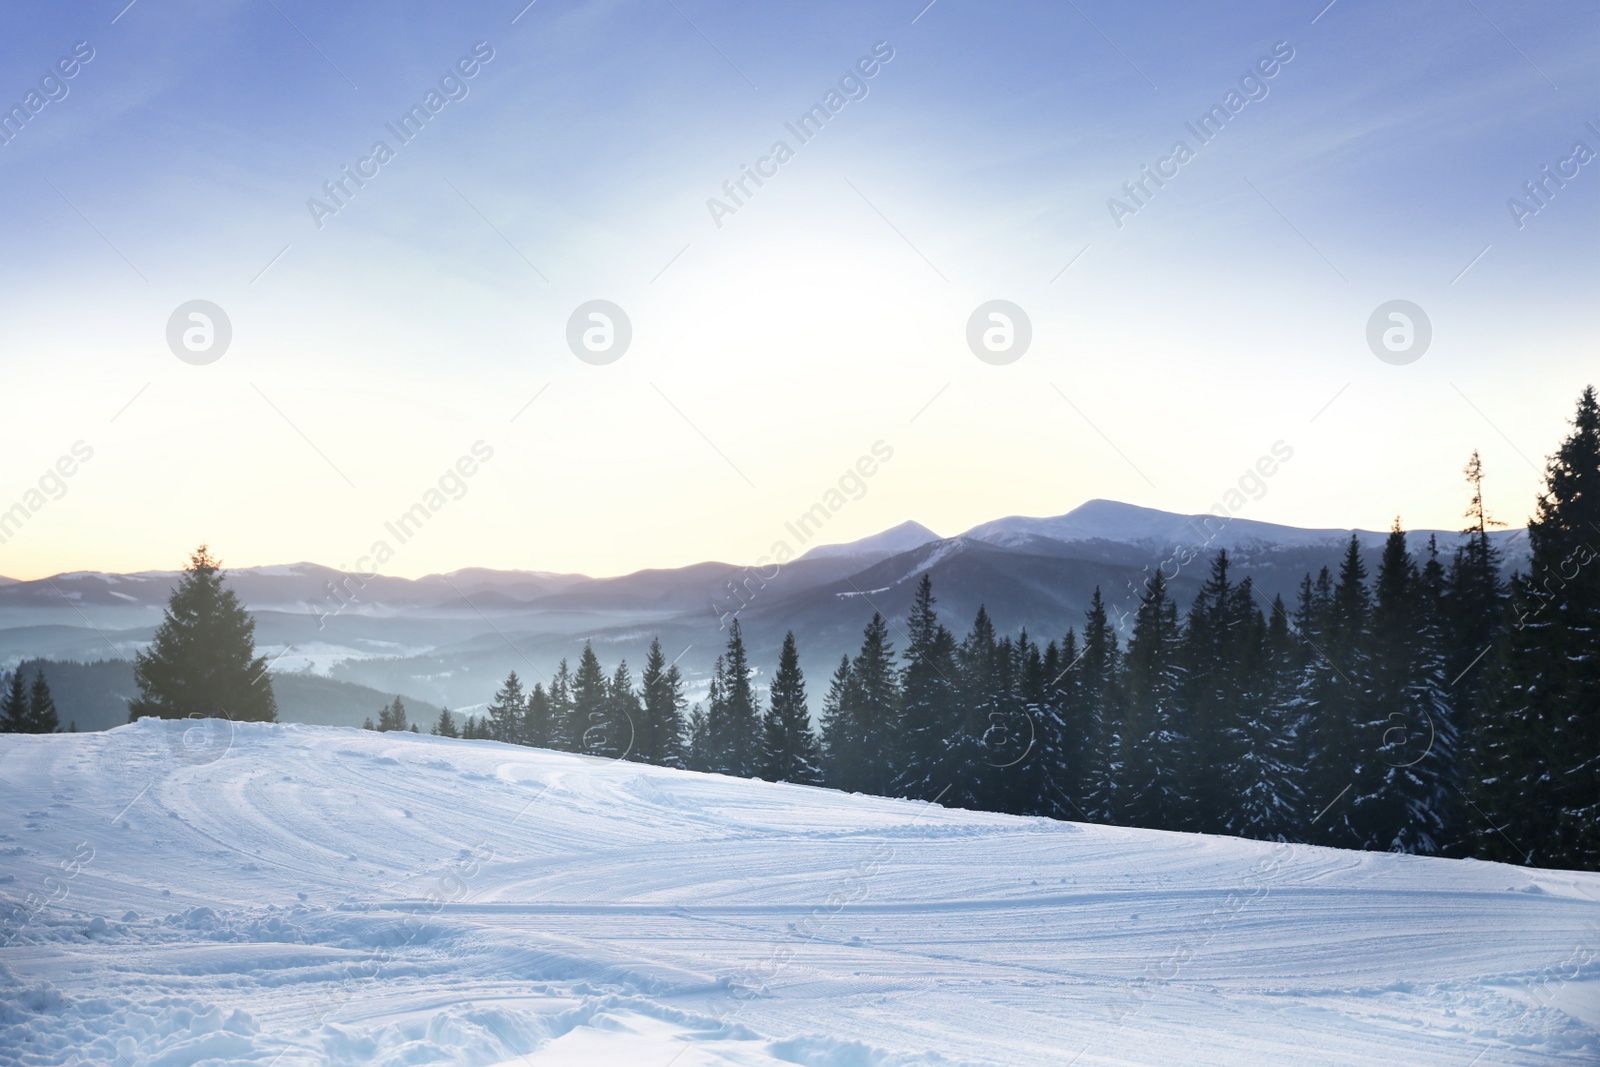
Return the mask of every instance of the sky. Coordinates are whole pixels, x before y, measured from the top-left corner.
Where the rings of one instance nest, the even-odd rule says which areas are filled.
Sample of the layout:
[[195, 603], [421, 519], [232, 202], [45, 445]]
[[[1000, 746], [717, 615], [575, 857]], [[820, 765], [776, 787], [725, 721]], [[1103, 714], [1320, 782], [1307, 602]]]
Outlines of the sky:
[[[471, 566], [615, 574], [706, 560], [753, 561], [867, 457], [826, 537], [849, 541], [914, 518], [946, 536], [1004, 514], [1060, 515], [1094, 497], [1189, 513], [1210, 510], [1275, 446], [1293, 453], [1236, 514], [1295, 526], [1457, 528], [1467, 501], [1460, 468], [1480, 449], [1491, 511], [1520, 525], [1584, 385], [1599, 381], [1600, 167], [1574, 148], [1600, 153], [1600, 8], [1481, 0], [1258, 2], [723, 2], [672, 0], [313, 4], [306, 0], [97, 0], [0, 11], [0, 196], [7, 207], [0, 267], [0, 516], [0, 575], [28, 579], [66, 571], [174, 569], [203, 541], [231, 567], [305, 561], [349, 567], [386, 542], [383, 573], [413, 576]], [[1025, 314], [1031, 341], [994, 355], [968, 343], [997, 299]], [[581, 341], [594, 300], [623, 309], [632, 338], [596, 357]], [[420, 503], [429, 517], [402, 543], [387, 526]]]

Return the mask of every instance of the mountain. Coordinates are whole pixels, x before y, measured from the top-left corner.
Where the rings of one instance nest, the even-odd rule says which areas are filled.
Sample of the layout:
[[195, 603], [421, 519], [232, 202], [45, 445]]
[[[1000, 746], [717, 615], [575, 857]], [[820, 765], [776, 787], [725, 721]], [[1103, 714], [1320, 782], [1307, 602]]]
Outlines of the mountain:
[[895, 527], [850, 543], [818, 546], [803, 554], [800, 559], [832, 559], [849, 558], [861, 560], [873, 560], [908, 552], [940, 539], [935, 533], [919, 523], [909, 520]]
[[[561, 658], [574, 661], [589, 640], [609, 668], [623, 658], [637, 671], [654, 636], [688, 676], [693, 697], [702, 690], [732, 618], [739, 618], [757, 672], [771, 670], [785, 631], [794, 630], [817, 706], [828, 670], [859, 645], [861, 630], [875, 610], [887, 616], [896, 642], [918, 580], [930, 573], [944, 623], [962, 633], [982, 605], [1004, 633], [1025, 629], [1043, 643], [1079, 626], [1094, 589], [1101, 588], [1115, 625], [1128, 626], [1148, 573], [1161, 566], [1181, 606], [1197, 592], [1218, 549], [1228, 548], [1238, 576], [1250, 575], [1262, 596], [1292, 598], [1302, 575], [1336, 565], [1354, 531], [1374, 573], [1385, 532], [1305, 529], [1251, 520], [1182, 515], [1097, 499], [1058, 517], [1003, 517], [947, 539], [912, 521], [848, 544], [820, 546], [781, 566], [756, 567], [716, 561], [610, 577], [474, 568], [416, 578], [350, 575], [312, 562], [231, 570], [228, 581], [256, 616], [258, 645], [281, 676], [323, 677], [424, 703], [474, 711], [487, 702], [505, 673], [514, 669], [532, 684], [547, 679]], [[0, 668], [24, 659], [125, 660], [152, 638], [177, 573], [153, 571], [125, 575], [78, 572], [0, 586]], [[1524, 531], [1494, 533], [1511, 567], [1527, 558]], [[308, 718], [332, 698], [305, 692], [305, 709], [279, 698], [284, 719]], [[1446, 557], [1463, 535], [1435, 531]], [[1429, 531], [1411, 535], [1412, 550], [1423, 551]]]

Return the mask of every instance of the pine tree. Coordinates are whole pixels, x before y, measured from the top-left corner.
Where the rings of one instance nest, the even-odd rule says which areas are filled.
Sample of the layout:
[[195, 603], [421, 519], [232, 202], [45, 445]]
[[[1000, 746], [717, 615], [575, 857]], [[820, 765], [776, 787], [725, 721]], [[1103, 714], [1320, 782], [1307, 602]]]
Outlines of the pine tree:
[[1072, 799], [1085, 811], [1082, 817], [1090, 821], [1112, 821], [1111, 813], [1115, 810], [1120, 772], [1120, 734], [1122, 693], [1120, 688], [1121, 654], [1116, 634], [1110, 623], [1102, 595], [1097, 586], [1086, 617], [1082, 652], [1079, 659], [1077, 695], [1084, 712], [1083, 732], [1087, 747], [1083, 761], [1083, 776]]
[[1528, 528], [1530, 571], [1513, 579], [1509, 627], [1491, 691], [1475, 734], [1474, 804], [1480, 820], [1479, 856], [1543, 866], [1600, 869], [1600, 405], [1591, 386], [1580, 397], [1571, 433], [1547, 462], [1544, 485]]
[[400, 696], [398, 694], [390, 705], [380, 710], [376, 729], [383, 732], [396, 731], [404, 731], [408, 729], [407, 716], [406, 710]]
[[431, 732], [436, 736], [455, 738], [459, 736], [459, 732], [452, 715], [448, 708], [442, 708], [438, 718]]
[[591, 754], [602, 754], [610, 735], [607, 722], [608, 711], [607, 706], [608, 689], [607, 680], [590, 642], [586, 642], [571, 684], [571, 702], [569, 716], [569, 735], [575, 751]]
[[621, 660], [607, 685], [604, 728], [600, 736], [596, 736], [591, 750], [592, 754], [615, 759], [622, 758], [639, 759], [634, 751], [638, 738], [638, 724], [643, 717], [638, 694], [634, 691], [630, 672], [625, 660]]
[[849, 791], [860, 779], [859, 758], [861, 743], [854, 733], [854, 718], [847, 706], [851, 689], [851, 669], [849, 656], [844, 654], [831, 678], [820, 721], [825, 783], [834, 788]]
[[1337, 583], [1329, 590], [1326, 569], [1319, 577], [1315, 600], [1323, 608], [1315, 625], [1316, 638], [1309, 642], [1311, 685], [1315, 713], [1308, 762], [1309, 805], [1316, 809], [1308, 835], [1312, 843], [1358, 849], [1370, 845], [1362, 826], [1362, 810], [1375, 796], [1371, 767], [1377, 763], [1381, 732], [1371, 735], [1372, 691], [1369, 650], [1370, 598], [1358, 537], [1352, 535], [1339, 571]]
[[892, 768], [884, 757], [893, 750], [899, 731], [898, 712], [900, 697], [892, 643], [889, 639], [887, 621], [875, 611], [873, 617], [864, 631], [861, 649], [851, 666], [851, 685], [847, 702], [853, 722], [852, 730], [862, 747], [856, 762], [861, 774], [853, 789], [885, 796], [891, 791]]
[[576, 727], [572, 701], [572, 677], [567, 660], [563, 658], [551, 680], [549, 695], [551, 722], [550, 747], [560, 750], [578, 751], [578, 738], [582, 733], [582, 727]]
[[36, 669], [29, 702], [28, 733], [54, 733], [60, 729], [59, 716], [42, 669]]
[[[1123, 663], [1124, 680], [1121, 722], [1117, 731], [1119, 777], [1110, 814], [1118, 824], [1158, 828], [1174, 828], [1188, 817], [1178, 766], [1181, 749], [1178, 702], [1183, 676], [1180, 658], [1183, 638], [1175, 604], [1167, 593], [1164, 575], [1159, 567], [1146, 581]], [[1225, 589], [1226, 560], [1220, 558]]]
[[996, 763], [1008, 762], [1009, 756], [994, 760], [987, 743], [1009, 741], [1006, 679], [1000, 642], [985, 606], [980, 605], [971, 628], [955, 649], [957, 713], [952, 717], [952, 733], [948, 742], [946, 775], [951, 786], [944, 798], [944, 805], [980, 810], [988, 806], [995, 779]]
[[758, 773], [761, 747], [761, 724], [751, 681], [751, 671], [739, 621], [735, 618], [730, 627], [730, 635], [724, 654], [717, 660], [717, 672], [708, 711], [709, 744], [718, 770], [726, 774], [742, 777], [752, 777]]
[[362, 729], [369, 731], [376, 731], [377, 729], [370, 716], [365, 718]]
[[930, 575], [923, 573], [908, 620], [908, 644], [902, 655], [904, 662], [900, 681], [902, 700], [894, 784], [897, 794], [930, 801], [952, 784], [944, 779], [947, 773], [949, 741], [958, 727], [955, 694], [956, 665], [954, 636], [938, 622]]
[[813, 785], [821, 784], [820, 751], [811, 724], [804, 682], [793, 631], [785, 635], [769, 696], [770, 703], [763, 720], [760, 777], [767, 780]]
[[26, 685], [19, 665], [18, 669], [5, 675], [5, 694], [0, 699], [0, 732], [11, 733], [30, 733], [30, 706]]
[[1445, 835], [1444, 813], [1439, 807], [1438, 779], [1454, 752], [1443, 694], [1444, 653], [1437, 627], [1437, 610], [1430, 604], [1423, 576], [1408, 549], [1398, 518], [1384, 547], [1376, 582], [1372, 626], [1373, 718], [1364, 736], [1375, 743], [1378, 758], [1364, 787], [1372, 791], [1372, 799], [1364, 804], [1363, 827], [1366, 847], [1398, 851], [1432, 853], [1439, 850]]
[[494, 697], [487, 710], [488, 729], [493, 739], [508, 743], [520, 743], [522, 722], [526, 707], [526, 699], [521, 680], [513, 669]]
[[683, 735], [685, 731], [683, 681], [676, 665], [667, 665], [659, 638], [652, 641], [641, 679], [642, 708], [640, 728], [635, 748], [637, 758], [657, 766], [685, 767]]
[[1210, 574], [1189, 614], [1183, 657], [1185, 675], [1182, 684], [1182, 804], [1187, 817], [1170, 825], [1215, 834], [1244, 834], [1246, 825], [1262, 821], [1273, 783], [1277, 741], [1260, 728], [1268, 715], [1265, 647], [1266, 623], [1254, 602], [1254, 587], [1249, 577], [1234, 585], [1230, 573], [1230, 561], [1225, 550], [1214, 558]]
[[1239, 798], [1236, 832], [1242, 836], [1276, 841], [1295, 840], [1304, 819], [1303, 766], [1300, 756], [1305, 725], [1299, 690], [1303, 667], [1290, 626], [1288, 611], [1281, 597], [1275, 596], [1262, 638], [1251, 706], [1261, 709], [1256, 719], [1247, 722], [1246, 757], [1252, 768], [1246, 776], [1250, 783]]
[[543, 748], [551, 748], [556, 734], [551, 702], [541, 683], [536, 683], [532, 691], [528, 694], [519, 733], [523, 744]]
[[1088, 706], [1083, 693], [1083, 658], [1075, 631], [1069, 628], [1062, 642], [1056, 665], [1046, 684], [1049, 711], [1040, 727], [1040, 763], [1046, 773], [1039, 806], [1041, 814], [1064, 820], [1088, 821], [1086, 783], [1090, 780], [1089, 765], [1094, 749], [1094, 709]]
[[254, 620], [224, 584], [225, 574], [203, 544], [196, 550], [170, 598], [162, 622], [149, 649], [136, 654], [135, 677], [141, 694], [130, 702], [130, 721], [146, 715], [166, 718], [223, 717], [238, 721], [276, 721], [276, 706], [266, 659], [254, 655]]
[[[698, 703], [693, 706], [689, 719], [689, 740], [685, 758], [686, 767], [691, 770], [706, 772], [716, 771], [716, 756], [711, 746], [709, 716], [703, 707]], [[711, 686], [715, 691], [716, 683], [714, 677]]]

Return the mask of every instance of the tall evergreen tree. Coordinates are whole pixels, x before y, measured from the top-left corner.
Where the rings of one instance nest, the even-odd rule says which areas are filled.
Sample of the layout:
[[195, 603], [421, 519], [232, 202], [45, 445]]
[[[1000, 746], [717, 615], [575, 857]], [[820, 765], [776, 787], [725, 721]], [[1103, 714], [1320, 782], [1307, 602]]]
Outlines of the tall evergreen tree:
[[487, 709], [488, 729], [493, 739], [508, 743], [521, 743], [522, 722], [526, 709], [526, 699], [522, 682], [516, 672], [512, 669]]
[[1119, 824], [1157, 828], [1177, 826], [1185, 817], [1187, 807], [1179, 779], [1181, 746], [1178, 704], [1182, 675], [1180, 660], [1182, 636], [1176, 606], [1167, 593], [1164, 575], [1159, 568], [1146, 580], [1124, 662], [1123, 693], [1116, 760], [1119, 770], [1109, 814]]
[[948, 774], [949, 741], [960, 726], [956, 712], [955, 680], [957, 676], [954, 636], [938, 622], [930, 575], [923, 573], [908, 619], [908, 644], [902, 655], [900, 729], [896, 752], [894, 792], [913, 798], [931, 800], [952, 784], [944, 779]]
[[864, 775], [860, 768], [862, 742], [856, 735], [853, 712], [848, 705], [852, 686], [850, 657], [844, 654], [831, 678], [829, 688], [824, 698], [820, 721], [824, 779], [829, 786], [846, 791], [855, 791]]
[[560, 750], [577, 751], [579, 738], [584, 728], [577, 726], [573, 712], [572, 689], [572, 675], [567, 660], [562, 658], [551, 680], [549, 695], [551, 722], [550, 747]]
[[20, 665], [17, 670], [8, 673], [5, 677], [5, 693], [0, 699], [0, 732], [11, 733], [26, 733], [31, 732], [30, 704], [26, 685]]
[[401, 698], [398, 694], [391, 704], [381, 709], [376, 729], [380, 731], [403, 731], [408, 730], [407, 713]]
[[589, 754], [602, 754], [613, 731], [609, 729], [607, 700], [608, 694], [607, 679], [590, 642], [586, 641], [572, 680], [568, 731], [573, 750]]
[[225, 573], [203, 544], [196, 550], [170, 598], [163, 619], [148, 650], [137, 653], [134, 674], [141, 695], [130, 702], [130, 722], [144, 715], [166, 718], [223, 717], [238, 721], [276, 721], [276, 706], [266, 659], [254, 655], [254, 620], [224, 584]]
[[442, 708], [438, 718], [431, 732], [436, 736], [455, 738], [459, 736], [459, 732], [453, 717], [448, 708]]
[[1084, 762], [1084, 777], [1077, 787], [1080, 795], [1072, 797], [1084, 811], [1083, 817], [1091, 821], [1111, 821], [1116, 802], [1118, 780], [1120, 776], [1121, 674], [1121, 654], [1116, 633], [1110, 623], [1102, 595], [1097, 586], [1087, 613], [1079, 665], [1077, 696], [1084, 710], [1083, 731], [1089, 747]]
[[1375, 797], [1371, 769], [1377, 761], [1381, 734], [1371, 735], [1372, 691], [1369, 650], [1370, 596], [1358, 537], [1352, 535], [1339, 570], [1338, 582], [1329, 591], [1326, 570], [1319, 578], [1315, 600], [1323, 609], [1314, 625], [1315, 637], [1310, 643], [1310, 687], [1315, 711], [1308, 762], [1308, 789], [1313, 823], [1308, 832], [1313, 843], [1349, 848], [1366, 847], [1361, 811]]
[[59, 716], [42, 668], [36, 670], [30, 696], [28, 721], [29, 733], [54, 733], [60, 729]]
[[1251, 705], [1261, 708], [1258, 717], [1247, 723], [1246, 758], [1252, 767], [1247, 776], [1249, 783], [1239, 801], [1236, 832], [1245, 837], [1279, 841], [1297, 839], [1302, 820], [1304, 767], [1301, 757], [1301, 740], [1306, 728], [1299, 689], [1303, 667], [1290, 626], [1288, 611], [1281, 597], [1274, 598], [1259, 651], [1259, 671], [1254, 682], [1256, 693]]
[[1009, 754], [996, 759], [993, 747], [1010, 741], [1007, 676], [1001, 643], [985, 605], [980, 605], [971, 628], [955, 649], [957, 713], [951, 717], [952, 731], [947, 744], [947, 775], [950, 785], [943, 802], [947, 805], [980, 810], [990, 805], [997, 763], [1010, 762]]
[[533, 747], [552, 748], [556, 737], [556, 729], [551, 700], [541, 683], [536, 683], [532, 691], [527, 695], [520, 732], [522, 743]]
[[735, 776], [750, 777], [758, 774], [761, 751], [761, 722], [751, 681], [751, 671], [739, 621], [735, 618], [730, 627], [730, 636], [723, 656], [719, 658], [716, 685], [708, 710], [709, 744], [719, 771]]
[[1591, 386], [1580, 397], [1571, 432], [1546, 464], [1544, 485], [1528, 528], [1530, 559], [1528, 574], [1513, 578], [1509, 627], [1493, 687], [1477, 726], [1475, 744], [1475, 804], [1480, 820], [1479, 855], [1543, 866], [1600, 869], [1600, 405]]
[[1371, 765], [1371, 801], [1364, 805], [1364, 847], [1433, 854], [1442, 846], [1446, 829], [1438, 784], [1453, 758], [1454, 740], [1444, 699], [1444, 651], [1437, 627], [1438, 608], [1430, 599], [1434, 592], [1415, 563], [1397, 519], [1385, 545], [1375, 585], [1371, 660], [1374, 712], [1366, 737], [1375, 742], [1378, 759]]
[[663, 766], [684, 767], [683, 735], [685, 730], [683, 682], [676, 666], [667, 663], [658, 637], [652, 641], [641, 677], [642, 712], [635, 748], [637, 758], [645, 762]]
[[804, 682], [793, 631], [785, 635], [769, 696], [769, 706], [764, 716], [760, 776], [766, 780], [815, 785], [821, 784], [820, 751], [811, 723]]
[[[717, 769], [716, 753], [712, 750], [709, 716], [705, 709], [698, 703], [692, 707], [688, 724], [688, 743], [685, 755], [685, 764], [688, 769], [703, 772], [711, 772]], [[710, 686], [715, 694], [717, 683], [714, 675]]]
[[864, 632], [862, 646], [851, 667], [850, 705], [854, 721], [854, 731], [862, 742], [864, 775], [857, 788], [864, 792], [886, 795], [891, 792], [893, 769], [883, 757], [893, 753], [899, 730], [898, 716], [900, 697], [893, 645], [889, 638], [887, 621], [875, 611]]
[[636, 758], [633, 751], [637, 741], [638, 725], [642, 717], [639, 696], [633, 687], [631, 674], [624, 659], [614, 671], [607, 687], [605, 729], [591, 749], [592, 754], [615, 758]]

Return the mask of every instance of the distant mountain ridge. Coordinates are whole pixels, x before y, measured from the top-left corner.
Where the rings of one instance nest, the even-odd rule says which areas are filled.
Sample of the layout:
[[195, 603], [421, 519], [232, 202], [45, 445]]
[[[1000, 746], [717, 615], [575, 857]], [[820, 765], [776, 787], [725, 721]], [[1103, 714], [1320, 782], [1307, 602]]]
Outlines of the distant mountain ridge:
[[[1386, 532], [1300, 529], [1248, 519], [1174, 513], [1094, 499], [1061, 516], [999, 518], [947, 539], [913, 520], [849, 543], [816, 547], [778, 568], [709, 562], [609, 577], [471, 568], [416, 578], [353, 575], [310, 562], [230, 569], [229, 582], [256, 617], [258, 646], [280, 672], [311, 672], [421, 702], [466, 709], [484, 704], [509, 669], [537, 682], [591, 641], [608, 665], [623, 657], [636, 667], [656, 634], [693, 683], [704, 678], [734, 616], [740, 620], [757, 670], [770, 670], [785, 631], [794, 629], [816, 702], [828, 669], [859, 644], [861, 628], [876, 610], [899, 626], [921, 574], [931, 574], [942, 620], [963, 631], [981, 605], [1004, 633], [1024, 628], [1041, 641], [1061, 637], [1069, 626], [1078, 627], [1094, 590], [1100, 587], [1115, 620], [1126, 623], [1149, 571], [1163, 565], [1180, 605], [1194, 595], [1215, 552], [1225, 548], [1265, 596], [1291, 599], [1302, 574], [1335, 565], [1353, 533], [1374, 569]], [[42, 580], [0, 583], [0, 667], [26, 659], [91, 661], [129, 658], [150, 640], [178, 572], [111, 574], [79, 571]], [[1492, 533], [1512, 567], [1526, 558], [1525, 530]], [[1447, 558], [1463, 535], [1455, 531], [1419, 531], [1409, 536], [1418, 554], [1433, 535]]]

